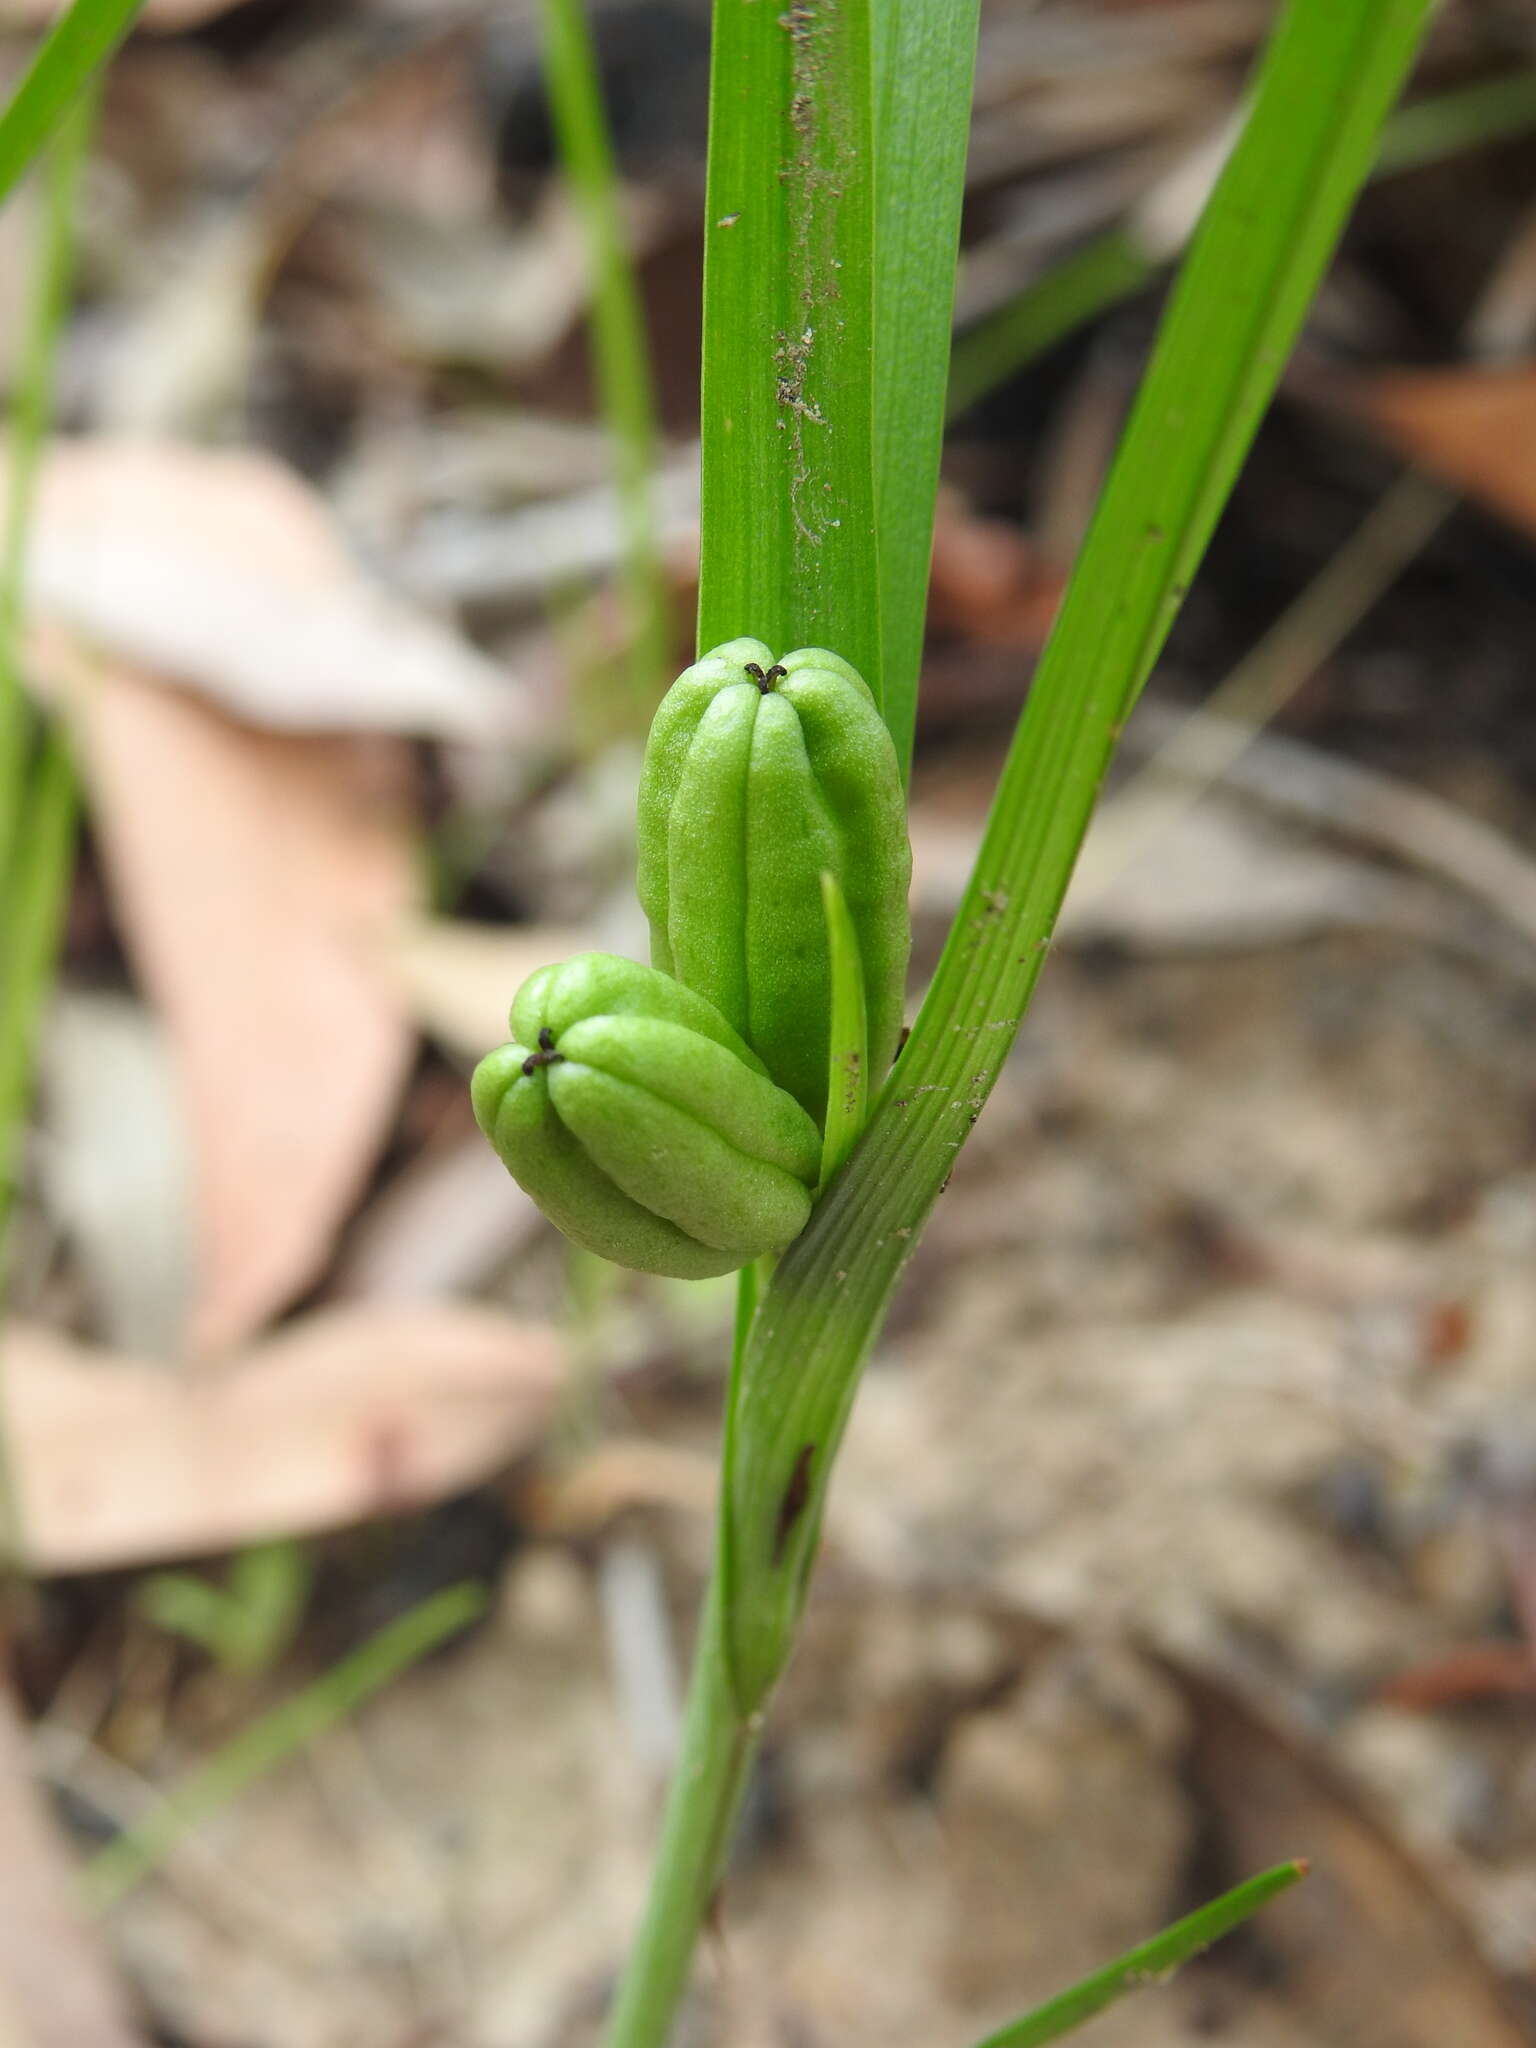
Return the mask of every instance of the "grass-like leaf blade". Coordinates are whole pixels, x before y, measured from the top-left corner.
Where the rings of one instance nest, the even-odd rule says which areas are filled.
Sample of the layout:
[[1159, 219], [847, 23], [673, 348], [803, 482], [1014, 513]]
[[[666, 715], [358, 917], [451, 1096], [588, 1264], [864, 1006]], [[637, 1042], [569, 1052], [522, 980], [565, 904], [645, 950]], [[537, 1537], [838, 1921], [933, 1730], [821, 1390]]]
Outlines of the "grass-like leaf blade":
[[1276, 1866], [1233, 1888], [1026, 2015], [987, 2036], [976, 2048], [1042, 2048], [1070, 2033], [1127, 1993], [1166, 1981], [1176, 1971], [1307, 1874], [1307, 1864], [1299, 1860]]
[[6, 197], [46, 145], [79, 94], [129, 30], [144, 0], [75, 0], [47, 36], [0, 119], [0, 202]]
[[246, 1789], [356, 1711], [374, 1694], [479, 1618], [487, 1603], [486, 1590], [476, 1582], [464, 1581], [441, 1590], [386, 1625], [298, 1693], [246, 1725], [198, 1769], [90, 1860], [83, 1873], [85, 1901], [94, 1912], [109, 1909], [159, 1867], [186, 1833], [216, 1813]]

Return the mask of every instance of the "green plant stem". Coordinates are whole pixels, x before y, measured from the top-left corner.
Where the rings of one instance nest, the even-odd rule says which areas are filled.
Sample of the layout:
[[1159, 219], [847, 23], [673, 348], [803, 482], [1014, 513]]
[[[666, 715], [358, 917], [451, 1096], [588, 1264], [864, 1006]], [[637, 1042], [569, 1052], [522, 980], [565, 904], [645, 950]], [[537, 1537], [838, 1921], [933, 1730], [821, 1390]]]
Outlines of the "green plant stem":
[[47, 144], [81, 92], [126, 35], [144, 0], [75, 0], [48, 35], [0, 119], [0, 202], [9, 193]]
[[1023, 2017], [988, 2035], [977, 2048], [1044, 2048], [1085, 2023], [1128, 1992], [1166, 1982], [1180, 1968], [1308, 1874], [1305, 1861], [1293, 1861], [1275, 1867], [1233, 1888]]
[[[1174, 619], [1369, 163], [1380, 122], [1416, 47], [1428, 0], [1290, 0], [1263, 64], [1251, 115], [1196, 237], [1007, 758], [978, 857], [928, 996], [858, 1148], [782, 1261], [759, 1311], [742, 1377], [727, 1501], [737, 1581], [726, 1604], [742, 1710], [758, 1706], [776, 1680], [792, 1642], [820, 1505], [863, 1362], [901, 1270], [1018, 1033], [1113, 746]], [[812, 1445], [811, 1491], [789, 1541], [779, 1541], [781, 1509]]]
[[85, 1900], [92, 1911], [107, 1910], [157, 1869], [187, 1832], [219, 1811], [243, 1791], [359, 1708], [367, 1699], [479, 1617], [487, 1604], [484, 1587], [465, 1581], [437, 1593], [385, 1627], [296, 1696], [254, 1720], [143, 1817], [90, 1859], [83, 1873]]
[[564, 170], [584, 222], [593, 268], [592, 341], [602, 407], [613, 437], [624, 538], [624, 576], [631, 640], [630, 669], [639, 703], [651, 707], [668, 667], [669, 638], [667, 593], [657, 541], [652, 485], [658, 439], [644, 319], [618, 202], [618, 185], [591, 36], [581, 0], [543, 0], [547, 84]]
[[[717, 1520], [716, 1540], [719, 1551], [701, 1616], [679, 1748], [679, 1762], [670, 1785], [645, 1913], [604, 2035], [609, 2048], [635, 2048], [663, 2042], [686, 1982], [694, 1945], [723, 1870], [731, 1832], [760, 1743], [762, 1719], [738, 1714], [721, 1603], [732, 1573], [726, 1555], [730, 1529], [723, 1517]], [[772, 1275], [771, 1256], [740, 1269], [723, 1437], [729, 1446], [742, 1368], [760, 1294]]]
[[749, 1722], [738, 1716], [728, 1670], [720, 1600], [724, 1574], [715, 1572], [703, 1614], [681, 1737], [680, 1758], [669, 1793], [646, 1912], [636, 1936], [634, 1954], [644, 1965], [626, 1971], [607, 2025], [608, 2048], [639, 2048], [664, 2042], [688, 1975], [694, 1944], [724, 1867], [731, 1832], [760, 1741], [761, 1717]]
[[[1251, 113], [1202, 222], [1007, 759], [974, 871], [929, 995], [860, 1143], [779, 1265], [754, 1319], [729, 1405], [716, 1577], [706, 1610], [723, 1622], [724, 1642], [707, 1628], [696, 1659], [685, 1746], [644, 1929], [630, 1962], [608, 2048], [655, 2048], [664, 2039], [680, 1949], [716, 1874], [699, 1863], [699, 1844], [724, 1841], [729, 1814], [707, 1825], [693, 1809], [697, 1776], [693, 1751], [718, 1760], [759, 1716], [791, 1650], [812, 1565], [831, 1471], [858, 1379], [902, 1268], [1017, 1035], [1114, 742], [1163, 643], [1280, 373], [1424, 28], [1429, 0], [1289, 0], [1261, 69]], [[703, 1776], [723, 1799], [740, 1778], [715, 1766]]]

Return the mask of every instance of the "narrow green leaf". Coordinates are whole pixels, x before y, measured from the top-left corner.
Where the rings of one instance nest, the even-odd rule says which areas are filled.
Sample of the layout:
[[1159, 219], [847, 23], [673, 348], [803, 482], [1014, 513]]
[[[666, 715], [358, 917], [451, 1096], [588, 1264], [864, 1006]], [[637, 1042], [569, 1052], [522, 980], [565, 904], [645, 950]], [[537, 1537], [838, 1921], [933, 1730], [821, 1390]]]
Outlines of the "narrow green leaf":
[[830, 954], [831, 1009], [827, 1111], [823, 1148], [822, 1185], [826, 1184], [848, 1157], [866, 1121], [868, 1042], [864, 978], [857, 935], [842, 891], [834, 874], [824, 870], [820, 877]]
[[[79, 184], [94, 130], [96, 95], [91, 91], [80, 98], [46, 155], [41, 182], [42, 204], [11, 411], [9, 460], [4, 490], [5, 528], [0, 564], [0, 897], [25, 886], [13, 869], [13, 852], [23, 842], [29, 758], [34, 726], [22, 687], [19, 660], [28, 543], [37, 472], [52, 416], [54, 368], [59, 338], [68, 311], [74, 267], [75, 215]], [[0, 981], [9, 976], [4, 927], [0, 925]]]
[[17, 860], [5, 904], [4, 978], [0, 982], [0, 1297], [3, 1301], [9, 1219], [31, 1091], [34, 1048], [40, 1014], [50, 988], [68, 898], [78, 807], [78, 792], [70, 756], [61, 731], [55, 726], [46, 733], [28, 787], [22, 844], [26, 858]]
[[905, 778], [909, 772], [924, 629], [935, 500], [943, 432], [957, 254], [977, 36], [978, 0], [886, 0], [874, 9], [875, 144], [874, 445], [883, 665], [880, 698]]
[[111, 1907], [157, 1869], [187, 1832], [208, 1819], [249, 1787], [358, 1709], [366, 1700], [479, 1617], [488, 1598], [482, 1585], [466, 1581], [437, 1593], [386, 1626], [298, 1694], [250, 1723], [147, 1813], [92, 1858], [82, 1872], [86, 1905], [95, 1912]]
[[0, 119], [0, 198], [2, 202], [45, 146], [81, 91], [126, 35], [144, 0], [75, 0], [47, 36]]
[[1025, 2016], [987, 2036], [977, 2048], [1041, 2048], [1075, 2030], [1126, 1993], [1166, 1982], [1176, 1971], [1308, 1873], [1308, 1864], [1299, 1860], [1276, 1866], [1227, 1892]]
[[1430, 96], [1397, 110], [1383, 131], [1374, 174], [1378, 177], [1412, 170], [1528, 132], [1536, 125], [1536, 69], [1525, 69]]
[[705, 238], [699, 644], [701, 650], [750, 633], [780, 652], [803, 645], [829, 646], [850, 661], [877, 691], [881, 672], [872, 454], [873, 189], [869, 0], [823, 0], [781, 8], [761, 0], [715, 0]]
[[[35, 741], [34, 723], [22, 694], [19, 663], [26, 553], [37, 463], [51, 417], [54, 359], [69, 296], [77, 187], [94, 127], [95, 95], [80, 98], [45, 157], [44, 202], [15, 393], [6, 528], [0, 565], [0, 902], [5, 906], [0, 921], [0, 1317], [6, 1294], [12, 1209], [31, 1091], [37, 1030], [53, 977], [72, 876], [78, 796], [72, 764], [61, 732], [56, 727]], [[24, 1543], [7, 1433], [0, 1425], [0, 1555], [22, 1557]]]
[[[781, 1262], [757, 1315], [742, 1376], [725, 1510], [731, 1521], [731, 1657], [743, 1711], [752, 1711], [776, 1680], [792, 1641], [824, 1492], [866, 1354], [900, 1272], [1010, 1049], [1036, 980], [1110, 752], [1180, 605], [1370, 160], [1382, 119], [1409, 66], [1425, 21], [1429, 0], [1293, 0], [1281, 19], [1259, 78], [1253, 110], [1198, 232], [1006, 763], [977, 862], [924, 1007], [856, 1152]], [[817, 1446], [811, 1492], [789, 1543], [778, 1541], [781, 1516], [808, 1443]]]
[[1027, 289], [955, 340], [950, 371], [946, 410], [952, 419], [1079, 327], [1149, 284], [1163, 266], [1155, 256], [1142, 250], [1132, 232], [1119, 225], [1088, 241], [1039, 277]]

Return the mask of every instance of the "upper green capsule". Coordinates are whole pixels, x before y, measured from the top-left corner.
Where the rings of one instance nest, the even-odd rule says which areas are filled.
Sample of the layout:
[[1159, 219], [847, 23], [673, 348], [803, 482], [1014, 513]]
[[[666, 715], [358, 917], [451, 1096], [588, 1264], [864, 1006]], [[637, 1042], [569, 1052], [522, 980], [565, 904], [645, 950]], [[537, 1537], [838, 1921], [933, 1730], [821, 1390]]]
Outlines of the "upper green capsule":
[[638, 812], [638, 894], [651, 926], [653, 963], [710, 999], [818, 1124], [825, 1119], [831, 971], [819, 873], [830, 869], [840, 884], [857, 936], [865, 981], [870, 1093], [877, 1091], [897, 1048], [910, 943], [910, 858], [902, 784], [893, 742], [866, 683], [846, 661], [825, 649], [803, 648], [776, 659], [764, 642], [744, 637], [717, 647], [677, 678], [655, 715], [642, 771]]
[[476, 1118], [511, 1174], [572, 1240], [621, 1265], [687, 1279], [726, 1273], [791, 1241], [806, 1224], [820, 1164], [820, 1142], [814, 1125], [707, 1000], [654, 969], [609, 955], [590, 954], [538, 971], [519, 990], [509, 1017], [514, 1040], [481, 1060], [471, 1085]]

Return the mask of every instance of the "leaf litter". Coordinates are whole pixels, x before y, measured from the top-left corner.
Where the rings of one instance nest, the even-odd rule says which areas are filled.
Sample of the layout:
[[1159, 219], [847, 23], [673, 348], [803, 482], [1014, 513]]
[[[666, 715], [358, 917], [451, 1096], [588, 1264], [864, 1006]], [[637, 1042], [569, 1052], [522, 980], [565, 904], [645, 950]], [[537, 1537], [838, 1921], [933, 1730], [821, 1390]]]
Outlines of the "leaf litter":
[[[571, 1270], [441, 1105], [492, 1036], [522, 969], [614, 931], [606, 766], [538, 665], [586, 634], [575, 585], [613, 562], [611, 508], [586, 416], [572, 249], [531, 130], [532, 20], [505, 21], [493, 64], [473, 15], [366, 6], [336, 31], [256, 0], [207, 32], [136, 37], [114, 92], [198, 118], [108, 123], [114, 178], [88, 227], [99, 338], [170, 343], [136, 397], [140, 419], [265, 444], [243, 450], [110, 438], [87, 325], [71, 330], [72, 423], [45, 486], [32, 588], [38, 678], [70, 679], [90, 811], [67, 990], [149, 1002], [177, 1058], [197, 1231], [189, 1341], [165, 1336], [175, 1280], [127, 1284], [175, 1250], [170, 1192], [112, 1229], [44, 1158], [94, 1121], [80, 1056], [39, 1130], [13, 1388], [46, 1584], [30, 1694], [53, 1780], [83, 1809], [116, 1768], [174, 1781], [207, 1732], [179, 1647], [118, 1666], [105, 1654], [131, 1583], [90, 1574], [362, 1517], [409, 1494], [433, 1556], [476, 1514], [506, 1528], [494, 1620], [203, 1829], [114, 1919], [111, 1938], [154, 2018], [199, 2048], [421, 2041], [543, 2048], [589, 2040], [646, 1878], [655, 1769], [600, 1650], [624, 1555], [654, 1560], [684, 1625], [706, 1560], [719, 1314]], [[1516, 1693], [1425, 1695], [1424, 1674], [1510, 1669], [1511, 1567], [1481, 1473], [1527, 1399], [1533, 1224], [1526, 974], [1472, 933], [1448, 891], [1383, 863], [1391, 832], [1326, 827], [1332, 783], [1303, 827], [1217, 796], [1076, 929], [921, 1251], [856, 1418], [806, 1646], [788, 1685], [725, 1897], [728, 1963], [705, 1962], [689, 2023], [705, 2041], [968, 2039], [1257, 1861], [1311, 1847], [1334, 1866], [1323, 1929], [1281, 1922], [1098, 2026], [1106, 2048], [1440, 2041], [1507, 2048], [1506, 1999], [1529, 1993], [1536, 1836]], [[1220, 126], [1268, 10], [1239, 0], [1132, 9], [990, 10], [967, 291], [978, 311], [1102, 225]], [[1147, 319], [1131, 304], [955, 435], [926, 709], [930, 760], [957, 773], [948, 813], [919, 782], [932, 909], [979, 821], [971, 748], [992, 766]], [[1291, 733], [1413, 781], [1526, 847], [1528, 621], [1491, 544], [1451, 532], [1426, 569], [1297, 699]], [[1512, 174], [1474, 159], [1383, 201], [1346, 257], [1320, 331], [1370, 363], [1427, 362], [1463, 322], [1455, 282], [1519, 229]], [[1232, 664], [1359, 502], [1367, 436], [1317, 458], [1315, 412], [1277, 416], [1159, 687], [1187, 698]], [[675, 175], [638, 192], [655, 331], [687, 335], [694, 197]], [[1500, 426], [1448, 394], [1445, 469], [1522, 519]], [[399, 1521], [311, 1542], [318, 1560], [363, 1556], [381, 1598], [421, 1597]], [[310, 188], [283, 237], [239, 243], [239, 206], [266, 204], [273, 116]], [[230, 208], [236, 305], [203, 341], [187, 305], [218, 209]], [[672, 572], [686, 592], [694, 419], [670, 412]], [[419, 848], [467, 806], [486, 832], [426, 909]], [[1465, 11], [1448, 10], [1430, 82], [1507, 59]], [[630, 162], [678, 114], [628, 64]], [[312, 60], [367, 83], [346, 108], [298, 90]], [[509, 276], [552, 283], [519, 322], [497, 298]], [[61, 1723], [91, 1686], [106, 1705], [69, 1750]], [[1415, 1998], [1390, 1925], [1414, 1926]], [[1406, 398], [1429, 460], [1430, 390]], [[555, 1392], [561, 1318], [572, 1382]]]

